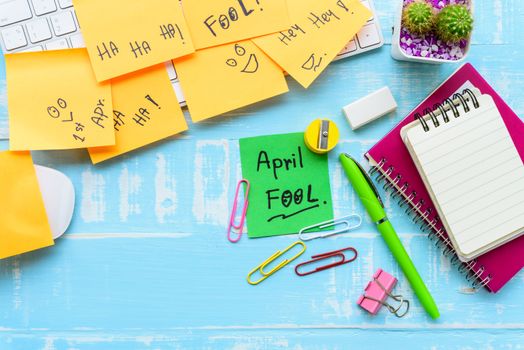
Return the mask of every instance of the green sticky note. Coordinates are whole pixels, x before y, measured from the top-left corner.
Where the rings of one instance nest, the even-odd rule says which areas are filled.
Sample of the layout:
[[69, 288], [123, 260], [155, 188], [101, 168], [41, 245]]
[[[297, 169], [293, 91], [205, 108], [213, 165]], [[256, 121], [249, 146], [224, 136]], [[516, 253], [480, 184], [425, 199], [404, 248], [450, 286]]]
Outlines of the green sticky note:
[[324, 221], [333, 219], [333, 213], [327, 156], [313, 153], [304, 145], [304, 133], [292, 133], [239, 139], [243, 179], [248, 179], [251, 185], [249, 196], [249, 205], [247, 214], [248, 237], [253, 238], [297, 233], [302, 228]]

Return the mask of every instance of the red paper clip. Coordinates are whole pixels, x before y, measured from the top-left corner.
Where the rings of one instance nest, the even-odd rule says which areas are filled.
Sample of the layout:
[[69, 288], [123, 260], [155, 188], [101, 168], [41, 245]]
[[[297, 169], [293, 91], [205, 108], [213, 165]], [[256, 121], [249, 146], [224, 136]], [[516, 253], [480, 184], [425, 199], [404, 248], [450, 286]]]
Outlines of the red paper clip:
[[[295, 267], [295, 271], [298, 276], [305, 276], [311, 274], [328, 269], [334, 267], [349, 263], [353, 261], [357, 258], [358, 254], [356, 249], [352, 247], [348, 247], [342, 249], [329, 252], [312, 256], [312, 260], [304, 262], [299, 264]], [[299, 268], [305, 265], [311, 264], [326, 259], [333, 258], [335, 257], [339, 258], [338, 261], [325, 265], [317, 267], [313, 270], [305, 272], [299, 272]], [[348, 260], [343, 252], [348, 250], [353, 252], [354, 256]]]
[[[245, 221], [246, 214], [248, 206], [248, 196], [250, 188], [250, 184], [248, 180], [243, 179], [238, 182], [236, 189], [234, 201], [229, 223], [227, 231], [227, 237], [230, 242], [235, 243], [239, 241], [241, 237]], [[246, 184], [246, 188], [244, 192], [244, 202], [239, 224], [238, 225], [234, 224], [238, 203], [239, 192], [243, 182]], [[231, 233], [233, 229], [237, 230], [235, 239], [231, 237]]]

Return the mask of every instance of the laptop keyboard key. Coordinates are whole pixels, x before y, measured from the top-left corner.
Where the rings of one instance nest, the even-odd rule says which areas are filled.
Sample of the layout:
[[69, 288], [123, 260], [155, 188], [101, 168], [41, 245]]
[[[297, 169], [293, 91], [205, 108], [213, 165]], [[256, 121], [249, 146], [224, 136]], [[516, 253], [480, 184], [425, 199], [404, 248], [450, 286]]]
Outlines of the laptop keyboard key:
[[73, 5], [72, 0], [58, 0], [60, 8], [65, 8], [72, 7]]
[[50, 17], [51, 22], [56, 36], [60, 36], [76, 31], [76, 25], [73, 18], [72, 13], [68, 11], [64, 11]]
[[43, 47], [39, 45], [35, 45], [37, 46], [32, 46], [26, 49], [20, 50], [16, 52], [32, 52], [43, 51]]
[[379, 34], [376, 26], [372, 24], [370, 24], [363, 27], [360, 32], [357, 33], [358, 42], [361, 48], [364, 48], [379, 44], [380, 42], [380, 36]]
[[74, 48], [81, 48], [85, 47], [85, 43], [83, 37], [81, 33], [79, 33], [70, 36], [71, 46]]
[[32, 14], [27, 0], [5, 0], [0, 2], [0, 27], [6, 26], [17, 22], [31, 18]]
[[64, 38], [58, 40], [50, 42], [46, 44], [46, 50], [57, 50], [70, 48], [69, 47], [67, 40]]
[[57, 10], [56, 4], [55, 4], [54, 0], [32, 0], [33, 7], [35, 11], [35, 14], [39, 16], [53, 12]]
[[[371, 10], [371, 6], [367, 0], [361, 0], [361, 4], [368, 8], [370, 10]], [[373, 14], [368, 20], [368, 22], [373, 20], [374, 19]]]
[[174, 67], [173, 63], [170, 61], [166, 61], [165, 64], [169, 78], [172, 81], [177, 79], [177, 74]]
[[357, 44], [356, 46], [355, 40], [351, 40], [351, 41], [347, 43], [345, 47], [340, 51], [338, 55], [341, 55], [355, 51], [357, 48]]
[[5, 46], [7, 50], [12, 50], [17, 49], [23, 47], [27, 45], [27, 41], [22, 25], [17, 25], [5, 29], [1, 31], [3, 41]]
[[34, 43], [40, 42], [51, 38], [52, 34], [47, 21], [45, 18], [38, 18], [38, 19], [31, 21], [26, 24], [26, 28], [31, 42]]

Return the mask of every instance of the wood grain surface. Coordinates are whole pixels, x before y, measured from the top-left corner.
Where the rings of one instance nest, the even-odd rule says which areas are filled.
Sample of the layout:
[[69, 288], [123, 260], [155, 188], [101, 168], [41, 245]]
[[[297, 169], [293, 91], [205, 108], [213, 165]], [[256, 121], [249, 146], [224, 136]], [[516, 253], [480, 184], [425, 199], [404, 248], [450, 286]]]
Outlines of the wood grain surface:
[[[336, 156], [344, 150], [359, 158], [457, 67], [456, 65], [426, 65], [393, 61], [389, 53], [392, 24], [398, 1], [374, 0], [388, 45], [370, 53], [333, 63], [307, 91], [289, 78], [290, 93], [196, 125], [191, 123], [189, 132], [97, 166], [91, 165], [86, 151], [33, 152], [35, 162], [59, 169], [72, 178], [77, 196], [75, 215], [69, 231], [54, 247], [0, 261], [0, 349], [238, 349], [412, 349], [524, 349], [524, 275], [521, 271], [499, 294], [484, 292], [468, 293], [469, 284], [388, 195], [383, 193], [390, 218], [439, 306], [442, 318], [434, 322], [428, 318], [346, 180]], [[363, 226], [349, 235], [310, 242], [305, 256], [352, 245], [360, 254], [354, 263], [299, 279], [289, 266], [256, 287], [246, 283], [247, 272], [277, 250], [297, 240], [295, 236], [250, 240], [245, 236], [237, 245], [227, 242], [225, 231], [236, 183], [241, 175], [237, 139], [248, 136], [301, 131], [314, 119], [321, 117], [333, 119], [341, 130], [342, 141], [330, 156], [329, 163], [335, 214], [339, 216], [355, 213], [365, 216]], [[524, 1], [514, 0], [475, 0], [476, 30], [469, 60], [521, 116], [524, 111], [524, 45], [523, 41]], [[408, 315], [400, 320], [382, 309], [376, 317], [366, 314], [355, 303], [378, 266], [400, 278], [396, 291], [413, 301]], [[354, 132], [349, 128], [340, 107], [387, 84], [400, 105], [396, 112]], [[0, 64], [0, 137], [8, 137], [4, 60]], [[8, 140], [2, 140], [0, 147], [7, 150]]]

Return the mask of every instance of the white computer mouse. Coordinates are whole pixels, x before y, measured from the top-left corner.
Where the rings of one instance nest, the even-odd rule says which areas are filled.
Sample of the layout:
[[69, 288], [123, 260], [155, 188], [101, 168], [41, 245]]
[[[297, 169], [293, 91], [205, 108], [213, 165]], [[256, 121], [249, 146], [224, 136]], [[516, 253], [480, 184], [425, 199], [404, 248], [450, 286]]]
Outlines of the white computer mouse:
[[56, 239], [63, 235], [69, 226], [73, 215], [75, 200], [75, 196], [74, 187], [70, 179], [62, 173], [53, 169], [39, 165], [35, 165], [36, 172], [46, 211], [49, 223], [51, 228], [53, 239]]

